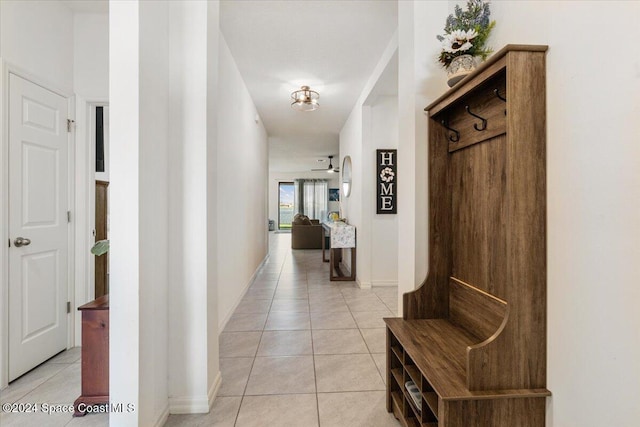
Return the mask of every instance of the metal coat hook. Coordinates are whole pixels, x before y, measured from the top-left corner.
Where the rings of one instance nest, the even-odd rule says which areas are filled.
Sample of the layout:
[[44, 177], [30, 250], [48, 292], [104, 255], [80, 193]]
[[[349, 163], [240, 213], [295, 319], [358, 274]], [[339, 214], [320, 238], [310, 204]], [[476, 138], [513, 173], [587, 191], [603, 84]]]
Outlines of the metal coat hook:
[[[506, 98], [500, 95], [499, 89], [495, 88], [494, 91], [493, 91], [497, 98], [506, 103], [507, 102]], [[506, 109], [505, 109], [504, 113], [506, 116], [507, 112]]]
[[449, 141], [452, 142], [458, 142], [460, 138], [460, 133], [456, 130], [449, 127], [447, 121], [442, 119], [441, 123], [445, 128], [451, 132], [449, 135]]
[[482, 131], [486, 129], [487, 125], [487, 120], [484, 118], [470, 111], [470, 107], [468, 105], [464, 107], [468, 113], [474, 117], [478, 118], [482, 121], [479, 127], [477, 123], [474, 124], [474, 128], [478, 131]]

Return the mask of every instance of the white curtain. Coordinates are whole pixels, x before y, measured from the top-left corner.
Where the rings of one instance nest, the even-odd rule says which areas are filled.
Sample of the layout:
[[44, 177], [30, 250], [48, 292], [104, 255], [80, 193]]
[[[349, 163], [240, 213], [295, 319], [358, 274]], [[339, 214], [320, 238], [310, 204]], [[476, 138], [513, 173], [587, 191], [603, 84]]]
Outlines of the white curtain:
[[306, 215], [312, 219], [326, 220], [328, 205], [328, 184], [327, 180], [311, 180], [299, 179], [295, 181], [295, 193], [294, 208], [296, 212]]

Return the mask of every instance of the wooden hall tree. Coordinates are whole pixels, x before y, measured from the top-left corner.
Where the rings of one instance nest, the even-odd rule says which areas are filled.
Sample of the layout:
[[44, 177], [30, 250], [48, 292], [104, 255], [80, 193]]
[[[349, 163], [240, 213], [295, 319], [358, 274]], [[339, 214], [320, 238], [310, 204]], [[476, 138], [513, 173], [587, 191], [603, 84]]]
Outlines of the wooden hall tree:
[[[387, 319], [387, 409], [409, 426], [470, 427], [532, 427], [545, 425], [546, 373], [546, 189], [545, 46], [508, 45], [425, 109], [429, 117], [429, 271], [426, 281], [416, 290], [404, 295], [403, 319]], [[414, 401], [404, 385], [411, 380], [419, 390], [419, 397]]]

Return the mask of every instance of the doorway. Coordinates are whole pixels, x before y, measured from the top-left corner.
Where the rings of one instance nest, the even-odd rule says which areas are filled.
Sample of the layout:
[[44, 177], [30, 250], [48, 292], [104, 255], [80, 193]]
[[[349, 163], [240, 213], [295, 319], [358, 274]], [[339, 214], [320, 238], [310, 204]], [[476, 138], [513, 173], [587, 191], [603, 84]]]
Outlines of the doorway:
[[70, 143], [69, 98], [9, 71], [8, 88], [8, 196], [7, 205], [9, 242], [8, 257], [8, 381], [13, 380], [59, 352], [67, 348], [69, 303], [68, 299], [70, 236], [70, 193]]
[[278, 230], [291, 230], [294, 211], [294, 182], [280, 182], [278, 192]]
[[[109, 105], [96, 105], [91, 111], [91, 129], [94, 129], [92, 143], [95, 161], [94, 166], [95, 185], [94, 196], [94, 207], [95, 217], [93, 237], [94, 243], [103, 240], [108, 240], [109, 218], [108, 213], [109, 197]], [[98, 298], [109, 293], [109, 256], [108, 252], [102, 255], [94, 257], [94, 297]]]

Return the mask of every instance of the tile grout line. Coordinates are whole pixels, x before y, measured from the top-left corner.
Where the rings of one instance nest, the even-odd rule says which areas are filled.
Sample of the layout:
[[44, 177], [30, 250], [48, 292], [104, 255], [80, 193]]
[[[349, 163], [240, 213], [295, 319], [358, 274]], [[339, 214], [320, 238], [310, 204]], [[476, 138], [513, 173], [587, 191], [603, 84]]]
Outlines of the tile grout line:
[[[68, 365], [55, 373], [48, 377], [43, 381], [35, 386], [29, 389], [22, 394], [16, 398], [12, 398], [12, 401], [6, 403], [15, 403], [21, 400], [30, 394], [35, 391], [46, 383], [53, 378], [64, 371], [72, 365], [76, 363], [74, 362], [70, 363], [54, 363], [57, 365]], [[39, 368], [49, 364], [54, 364], [47, 361], [44, 362], [25, 374], [26, 375], [35, 370]], [[10, 384], [8, 387], [3, 390], [6, 393], [11, 386]], [[18, 378], [15, 380], [19, 380], [22, 376]]]
[[[325, 286], [324, 281], [318, 279], [316, 267], [311, 265], [311, 255], [318, 255], [305, 253], [297, 254], [287, 252], [281, 262], [276, 286], [271, 298], [266, 320], [261, 333], [249, 373], [235, 418], [234, 427], [237, 423], [242, 406], [247, 403], [244, 398], [247, 394], [249, 381], [258, 357], [270, 357], [276, 358], [309, 356], [305, 354], [270, 354], [259, 356], [259, 349], [263, 343], [265, 331], [275, 332], [292, 331], [303, 332], [307, 329], [281, 329], [267, 330], [266, 325], [269, 317], [273, 312], [275, 299], [287, 300], [294, 305], [298, 305], [305, 300], [308, 311], [299, 311], [295, 310], [290, 313], [306, 313], [309, 317], [309, 334], [311, 341], [311, 352], [313, 367], [318, 427], [321, 427], [319, 396], [314, 334], [315, 331], [330, 330], [336, 330], [340, 331], [358, 329], [359, 335], [364, 342], [366, 351], [353, 353], [322, 354], [326, 356], [369, 355], [369, 359], [374, 366], [384, 385], [383, 376], [374, 359], [371, 347], [364, 337], [363, 330], [358, 323], [354, 312], [347, 301], [357, 305], [362, 296], [368, 296], [352, 291], [353, 286], [346, 286], [342, 284]], [[311, 300], [315, 299], [322, 300], [322, 293], [319, 292], [312, 298], [310, 293], [309, 276], [313, 272], [314, 282], [313, 290], [329, 289], [328, 298], [334, 290], [340, 293], [339, 303], [346, 305], [346, 311], [342, 310], [338, 313], [348, 312], [354, 326], [346, 328], [313, 328], [312, 313], [333, 313], [329, 310], [311, 311]], [[306, 296], [302, 298], [276, 298], [277, 294], [286, 289], [288, 294], [295, 295], [299, 292], [306, 290]], [[307, 394], [308, 393], [285, 393], [262, 393], [254, 396], [287, 396]], [[379, 303], [394, 315], [392, 311], [379, 295], [374, 292], [375, 301]], [[353, 390], [349, 393], [368, 393], [381, 391], [376, 389], [369, 390]], [[324, 392], [328, 394], [336, 394], [345, 393], [346, 391], [335, 390]], [[285, 268], [287, 272], [287, 284], [283, 283]], [[285, 327], [292, 324], [285, 320]], [[380, 328], [363, 328], [367, 329], [382, 329]], [[280, 311], [291, 312], [285, 309]], [[379, 311], [377, 310], [364, 310], [368, 311]]]
[[[244, 400], [248, 386], [250, 377], [253, 370], [262, 339], [264, 335], [264, 332], [266, 325], [271, 309], [273, 302], [273, 296], [271, 300], [263, 328], [261, 332], [260, 338], [258, 341], [249, 372], [243, 391], [237, 411], [234, 420], [234, 427], [237, 425], [238, 419]], [[278, 289], [280, 277], [287, 257], [286, 254], [284, 260], [283, 258], [283, 263], [280, 268], [280, 271], [278, 275], [278, 281], [276, 286], [276, 290]], [[275, 296], [275, 290], [274, 293]]]
[[[313, 367], [314, 376], [315, 394], [316, 401], [317, 419], [318, 427], [321, 427], [320, 414], [320, 409], [318, 391], [318, 381], [316, 365], [315, 356], [315, 350], [313, 334], [313, 325], [311, 317], [311, 309], [310, 300], [308, 297], [307, 301], [309, 308], [309, 318], [311, 341], [311, 348]], [[307, 290], [308, 288], [308, 275], [307, 277]], [[306, 276], [306, 270], [305, 273]]]

